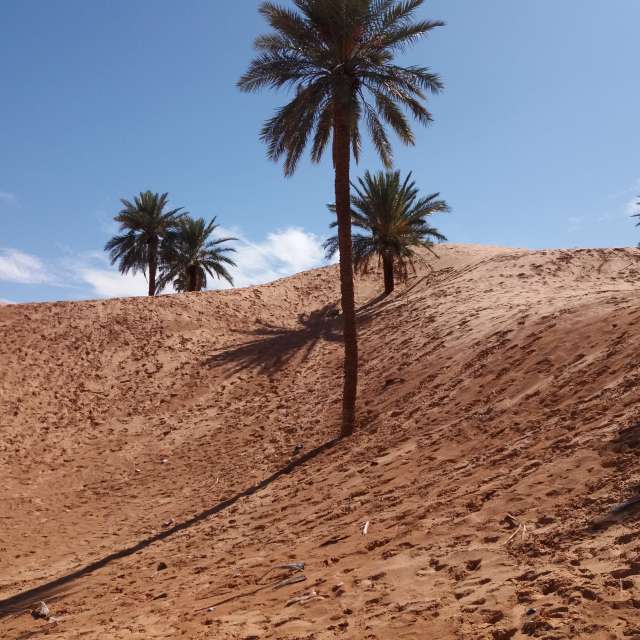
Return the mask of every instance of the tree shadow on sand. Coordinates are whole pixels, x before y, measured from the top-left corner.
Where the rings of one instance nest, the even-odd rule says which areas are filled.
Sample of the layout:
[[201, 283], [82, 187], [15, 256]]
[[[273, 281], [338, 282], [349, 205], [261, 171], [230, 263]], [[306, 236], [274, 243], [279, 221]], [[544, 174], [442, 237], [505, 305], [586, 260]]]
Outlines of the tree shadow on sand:
[[334, 448], [342, 440], [338, 437], [330, 440], [312, 450], [293, 459], [287, 464], [257, 484], [253, 485], [229, 498], [224, 500], [184, 521], [144, 539], [133, 545], [110, 554], [96, 561], [81, 567], [66, 575], [0, 601], [0, 620], [15, 615], [19, 615], [28, 611], [40, 601], [45, 600], [51, 602], [59, 599], [65, 594], [75, 581], [111, 564], [118, 560], [134, 554], [156, 543], [169, 538], [181, 531], [188, 529], [212, 516], [225, 510], [237, 503], [240, 499], [250, 496], [264, 489], [283, 476], [291, 473], [298, 467], [312, 460], [321, 454]]
[[[621, 502], [612, 506], [606, 514], [595, 518], [589, 522], [586, 528], [586, 533], [591, 536], [597, 535], [613, 526], [620, 525], [627, 527], [636, 525], [640, 520], [640, 483], [626, 487], [627, 497]], [[621, 477], [629, 477], [635, 466], [637, 453], [640, 448], [640, 422], [634, 422], [629, 425], [621, 427], [611, 440], [605, 446], [605, 451], [614, 456], [617, 470]]]
[[[236, 332], [251, 339], [238, 345], [218, 351], [205, 361], [205, 365], [213, 368], [228, 365], [232, 366], [231, 373], [235, 374], [246, 369], [253, 369], [263, 374], [269, 374], [280, 370], [289, 364], [294, 357], [299, 356], [301, 362], [305, 362], [318, 344], [322, 342], [337, 343], [342, 342], [342, 319], [336, 304], [329, 304], [310, 313], [298, 315], [298, 326], [293, 328], [264, 323], [258, 328], [248, 332]], [[379, 303], [383, 300], [384, 296], [378, 296], [361, 307], [358, 311], [358, 322], [360, 326], [370, 321]]]
[[[322, 341], [336, 343], [342, 342], [342, 319], [336, 305], [331, 303], [316, 311], [298, 316], [298, 327], [290, 328], [266, 324], [251, 332], [242, 334], [254, 338], [239, 345], [216, 353], [206, 361], [207, 365], [213, 367], [231, 364], [236, 372], [246, 368], [253, 368], [265, 373], [270, 373], [283, 367], [297, 354], [301, 354], [303, 361], [307, 359], [315, 347]], [[232, 506], [239, 500], [263, 489], [282, 476], [293, 472], [295, 468], [308, 462], [324, 452], [334, 448], [342, 439], [335, 438], [296, 458], [264, 480], [194, 516], [189, 519], [84, 566], [64, 576], [0, 601], [0, 620], [27, 611], [42, 599], [52, 602], [68, 594], [69, 590], [77, 580], [128, 556], [132, 555], [183, 530], [188, 529], [202, 521]], [[383, 294], [369, 301], [358, 309], [358, 322], [361, 327], [370, 322], [386, 303], [386, 296]]]

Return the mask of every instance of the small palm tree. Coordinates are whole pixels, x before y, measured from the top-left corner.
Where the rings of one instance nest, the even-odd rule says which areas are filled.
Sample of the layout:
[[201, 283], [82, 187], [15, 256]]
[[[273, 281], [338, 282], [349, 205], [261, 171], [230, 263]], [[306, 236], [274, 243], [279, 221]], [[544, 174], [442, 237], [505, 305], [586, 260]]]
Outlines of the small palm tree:
[[394, 56], [443, 23], [438, 21], [414, 20], [415, 13], [424, 0], [293, 0], [295, 10], [264, 1], [259, 10], [273, 29], [271, 33], [258, 37], [254, 45], [259, 53], [238, 83], [242, 90], [252, 92], [264, 88], [293, 88], [296, 96], [265, 123], [260, 137], [267, 145], [269, 157], [275, 161], [283, 157], [285, 174], [292, 175], [307, 145], [311, 142], [311, 159], [319, 163], [331, 139], [340, 260], [341, 299], [345, 353], [342, 417], [342, 436], [350, 435], [354, 429], [358, 371], [358, 356], [352, 258], [350, 198], [350, 167], [351, 153], [358, 162], [361, 146], [360, 124], [364, 123], [383, 162], [389, 168], [392, 163], [391, 145], [383, 123], [389, 124], [404, 144], [414, 145], [414, 139], [406, 112], [425, 125], [433, 119], [422, 103], [427, 93], [440, 91], [443, 86], [439, 77], [422, 66], [400, 66], [394, 63]]
[[168, 233], [163, 242], [161, 250], [161, 274], [159, 282], [161, 290], [172, 281], [175, 291], [186, 292], [202, 291], [207, 285], [207, 276], [223, 278], [233, 286], [233, 279], [226, 267], [237, 265], [225, 254], [236, 250], [232, 248], [220, 246], [225, 243], [237, 239], [232, 237], [212, 239], [216, 228], [215, 217], [207, 224], [203, 218], [193, 218], [186, 216], [180, 219], [176, 228]]
[[[632, 214], [632, 217], [635, 217], [639, 219], [639, 222], [635, 225], [639, 227], [640, 227], [640, 196], [638, 196], [638, 202], [636, 203], [637, 209], [638, 207], [638, 212], [634, 214]], [[638, 243], [637, 247], [640, 248], [640, 243]]]
[[161, 289], [156, 282], [160, 243], [176, 225], [183, 215], [181, 208], [166, 211], [168, 193], [160, 194], [147, 191], [142, 192], [131, 201], [122, 198], [123, 210], [113, 219], [120, 224], [121, 234], [115, 236], [106, 243], [105, 249], [110, 255], [111, 264], [118, 263], [119, 270], [122, 274], [143, 272], [148, 279], [148, 296], [154, 296]]
[[[401, 183], [400, 172], [380, 172], [374, 175], [366, 171], [364, 178], [358, 179], [359, 185], [352, 185], [355, 192], [352, 196], [352, 225], [369, 233], [353, 235], [353, 258], [355, 271], [366, 273], [373, 258], [377, 257], [383, 268], [385, 295], [394, 291], [396, 274], [401, 280], [406, 280], [410, 269], [414, 269], [415, 252], [413, 247], [423, 247], [431, 250], [435, 241], [445, 241], [446, 237], [428, 223], [427, 217], [436, 213], [451, 211], [449, 205], [436, 193], [421, 198], [410, 173]], [[338, 238], [334, 235], [323, 244], [329, 259], [338, 251]], [[330, 210], [335, 211], [335, 205], [329, 205]], [[336, 227], [335, 221], [331, 226]]]

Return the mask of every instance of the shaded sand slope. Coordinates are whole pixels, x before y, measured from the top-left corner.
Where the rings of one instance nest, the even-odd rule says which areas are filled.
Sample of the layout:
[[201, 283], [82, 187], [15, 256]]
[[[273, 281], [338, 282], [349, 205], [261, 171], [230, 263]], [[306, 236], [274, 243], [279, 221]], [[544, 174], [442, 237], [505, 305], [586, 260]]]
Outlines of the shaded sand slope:
[[[612, 507], [640, 493], [640, 250], [525, 251], [468, 245], [442, 245], [432, 269], [422, 264], [415, 278], [389, 298], [378, 301], [379, 273], [359, 280], [362, 373], [359, 432], [353, 439], [313, 452], [337, 433], [341, 368], [335, 268], [312, 271], [269, 285], [245, 290], [142, 299], [2, 307], [0, 311], [0, 460], [0, 600], [0, 638], [17, 638], [379, 638], [627, 638], [640, 637], [640, 512], [636, 506], [612, 515]], [[275, 563], [306, 562], [305, 581], [274, 590], [263, 575]], [[35, 621], [22, 611], [43, 598], [58, 621]], [[93, 571], [62, 582], [54, 582], [118, 551], [123, 553]], [[309, 457], [296, 467], [293, 451], [299, 443]], [[301, 602], [292, 599], [314, 592], [317, 597]], [[207, 510], [230, 498], [210, 517]]]

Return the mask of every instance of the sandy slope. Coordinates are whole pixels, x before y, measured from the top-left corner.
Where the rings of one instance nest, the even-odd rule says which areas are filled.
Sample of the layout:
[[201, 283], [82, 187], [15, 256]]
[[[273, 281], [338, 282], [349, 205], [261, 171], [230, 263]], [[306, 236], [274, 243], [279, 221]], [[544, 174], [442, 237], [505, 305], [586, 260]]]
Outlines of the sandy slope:
[[[331, 306], [338, 298], [335, 268], [313, 271], [267, 286], [231, 292], [97, 302], [9, 306], [0, 309], [0, 486], [0, 638], [315, 638], [383, 639], [462, 638], [640, 638], [640, 508], [611, 515], [612, 506], [640, 493], [640, 250], [531, 251], [444, 244], [433, 271], [426, 266], [390, 299], [378, 300], [379, 276], [358, 281], [362, 351], [361, 428], [353, 439], [313, 451], [337, 433], [341, 363], [338, 320]], [[271, 584], [287, 571], [266, 572], [275, 563], [305, 562], [305, 581], [275, 590]], [[58, 621], [33, 621], [27, 610], [44, 599]], [[105, 564], [84, 575], [81, 568], [103, 558]], [[7, 600], [40, 585], [43, 591]], [[288, 472], [259, 485], [281, 468]]]

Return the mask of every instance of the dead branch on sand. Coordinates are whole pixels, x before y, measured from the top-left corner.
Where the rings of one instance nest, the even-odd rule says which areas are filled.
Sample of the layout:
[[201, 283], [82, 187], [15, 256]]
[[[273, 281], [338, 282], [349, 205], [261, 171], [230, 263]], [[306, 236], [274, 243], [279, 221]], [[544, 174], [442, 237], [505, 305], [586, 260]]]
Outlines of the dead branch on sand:
[[[256, 584], [260, 586], [253, 590], [238, 594], [234, 594], [222, 600], [210, 605], [197, 609], [195, 613], [206, 611], [210, 611], [224, 604], [253, 595], [270, 587], [273, 591], [281, 588], [302, 582], [307, 580], [306, 575], [294, 575], [303, 571], [306, 566], [304, 562], [277, 564], [273, 566], [256, 581]], [[264, 578], [272, 572], [279, 570], [285, 570], [295, 574], [280, 578], [265, 584], [260, 584]]]
[[512, 534], [505, 542], [505, 546], [510, 545], [511, 541], [517, 538], [518, 534], [521, 534], [523, 543], [526, 539], [528, 531], [526, 525], [517, 518], [511, 515], [512, 514], [507, 514], [507, 518], [517, 525], [517, 528]]

